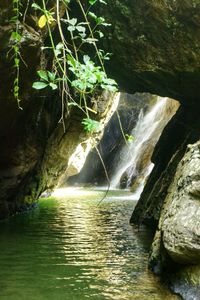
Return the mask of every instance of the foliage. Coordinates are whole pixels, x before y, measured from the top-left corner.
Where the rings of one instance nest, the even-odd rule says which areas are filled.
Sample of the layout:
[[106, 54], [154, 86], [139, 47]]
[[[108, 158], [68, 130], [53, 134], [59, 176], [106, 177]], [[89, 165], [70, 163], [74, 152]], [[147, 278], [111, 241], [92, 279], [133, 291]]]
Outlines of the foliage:
[[[56, 13], [55, 15], [53, 7], [47, 7], [46, 1], [42, 0], [42, 5], [33, 2], [32, 8], [36, 10], [41, 14], [38, 20], [38, 27], [43, 30], [47, 30], [50, 38], [50, 46], [41, 48], [44, 51], [50, 51], [53, 55], [53, 63], [52, 70], [39, 70], [38, 73], [40, 80], [33, 83], [33, 88], [40, 90], [49, 87], [53, 90], [60, 88], [62, 96], [62, 104], [67, 103], [68, 107], [75, 104], [86, 116], [83, 120], [82, 124], [87, 132], [91, 132], [98, 131], [100, 124], [89, 116], [97, 112], [88, 107], [95, 92], [100, 89], [115, 92], [117, 91], [117, 85], [115, 81], [107, 76], [104, 65], [104, 61], [109, 60], [110, 54], [98, 48], [97, 43], [104, 36], [101, 30], [101, 26], [110, 26], [110, 24], [106, 23], [104, 18], [96, 15], [92, 10], [93, 6], [98, 4], [106, 5], [106, 1], [102, 0], [91, 0], [87, 1], [87, 10], [80, 0], [75, 0], [79, 8], [77, 15], [82, 15], [80, 21], [76, 18], [70, 16], [71, 12], [70, 7], [71, 0], [56, 0]], [[51, 24], [56, 21], [59, 32], [60, 39], [57, 43], [53, 38]], [[64, 16], [60, 16], [60, 11], [61, 5], [65, 7], [65, 12]], [[78, 100], [69, 93], [73, 90], [75, 95], [79, 95]], [[85, 51], [86, 47], [93, 56], [93, 60]]]
[[130, 143], [133, 142], [134, 138], [132, 135], [126, 134], [125, 135], [126, 141]]
[[97, 133], [102, 130], [101, 129], [100, 123], [94, 120], [88, 118], [84, 118], [82, 121], [82, 123], [84, 126], [85, 131], [93, 133]]
[[20, 27], [19, 29], [20, 20], [19, 20], [21, 15], [20, 8], [22, 4], [20, 0], [12, 0], [13, 8], [12, 10], [13, 14], [12, 18], [10, 19], [10, 23], [14, 23], [15, 27], [11, 34], [10, 40], [11, 44], [11, 48], [12, 58], [14, 63], [13, 65], [15, 72], [15, 76], [13, 84], [13, 95], [17, 102], [19, 108], [22, 109], [20, 105], [19, 90], [20, 90], [19, 85], [20, 64], [21, 60], [20, 51], [20, 44], [22, 37], [20, 33]]

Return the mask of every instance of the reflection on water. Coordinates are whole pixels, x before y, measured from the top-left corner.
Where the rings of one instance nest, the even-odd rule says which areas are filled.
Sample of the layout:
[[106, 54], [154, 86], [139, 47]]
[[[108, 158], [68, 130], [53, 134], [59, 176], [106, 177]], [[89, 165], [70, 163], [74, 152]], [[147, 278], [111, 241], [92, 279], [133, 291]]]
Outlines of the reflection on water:
[[57, 198], [45, 199], [41, 200], [38, 208], [28, 213], [22, 214], [1, 222], [0, 231], [0, 300], [78, 300], [91, 299], [95, 300], [102, 299], [126, 300], [131, 299], [178, 299], [171, 295], [163, 285], [147, 269], [148, 248], [151, 240], [151, 233], [144, 230], [139, 231], [129, 225], [129, 220], [134, 204], [134, 200], [124, 200], [124, 192], [115, 191], [110, 193], [107, 199], [99, 203], [104, 191], [77, 190], [69, 195], [57, 194]]

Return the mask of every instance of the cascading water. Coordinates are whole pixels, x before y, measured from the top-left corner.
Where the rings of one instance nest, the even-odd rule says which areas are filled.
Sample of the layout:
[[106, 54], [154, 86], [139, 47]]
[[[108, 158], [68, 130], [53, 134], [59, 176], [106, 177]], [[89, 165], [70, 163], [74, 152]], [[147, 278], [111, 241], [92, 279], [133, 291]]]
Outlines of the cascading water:
[[159, 138], [161, 133], [164, 128], [176, 111], [178, 107], [178, 103], [172, 99], [158, 97], [156, 102], [146, 114], [141, 110], [136, 127], [132, 131], [131, 135], [133, 135], [134, 139], [129, 145], [125, 145], [121, 151], [116, 170], [111, 181], [111, 188], [119, 188], [124, 180], [123, 187], [128, 188], [132, 186], [134, 178], [138, 179], [140, 177], [139, 184], [138, 182], [134, 191], [139, 199], [139, 197], [143, 189], [144, 184], [153, 167], [150, 159], [154, 148]]

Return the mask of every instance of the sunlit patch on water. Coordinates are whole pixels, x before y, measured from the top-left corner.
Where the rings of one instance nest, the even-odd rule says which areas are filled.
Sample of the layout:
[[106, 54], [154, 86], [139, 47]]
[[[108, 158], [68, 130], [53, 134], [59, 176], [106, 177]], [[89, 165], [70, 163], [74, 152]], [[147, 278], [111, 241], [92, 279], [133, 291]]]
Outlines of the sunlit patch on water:
[[130, 195], [121, 191], [110, 191], [107, 198], [99, 203], [106, 191], [96, 191], [92, 189], [77, 189], [73, 190], [67, 189], [68, 196], [65, 190], [58, 190], [50, 199], [41, 199], [38, 208], [28, 213], [22, 214], [1, 222], [0, 231], [0, 300], [81, 300], [88, 299], [97, 300], [101, 299], [126, 300], [138, 299], [142, 300], [163, 299], [176, 299], [160, 282], [158, 278], [154, 277], [147, 269], [148, 250], [152, 237], [152, 233], [144, 229], [139, 230], [129, 225], [129, 219], [136, 201], [124, 199]]
[[78, 187], [68, 187], [66, 188], [59, 188], [57, 189], [52, 193], [52, 197], [60, 198], [69, 197], [82, 196], [86, 196], [90, 195], [94, 196], [98, 193], [95, 190], [89, 189], [86, 190], [86, 189]]

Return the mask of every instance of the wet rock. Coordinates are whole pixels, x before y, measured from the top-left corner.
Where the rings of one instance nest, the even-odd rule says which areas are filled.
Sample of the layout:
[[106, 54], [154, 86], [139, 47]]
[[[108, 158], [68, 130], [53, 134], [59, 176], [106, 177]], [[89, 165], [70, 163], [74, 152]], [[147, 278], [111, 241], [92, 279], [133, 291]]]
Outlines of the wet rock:
[[189, 263], [194, 264], [200, 263], [200, 196], [199, 192], [200, 188], [200, 143], [188, 147], [188, 151], [180, 163], [176, 172], [174, 180], [169, 189], [167, 197], [165, 201], [161, 216], [162, 222], [161, 226], [163, 243], [165, 248], [172, 259], [178, 263], [187, 264]]
[[156, 232], [152, 246], [150, 257], [150, 266], [153, 270], [157, 270], [159, 266], [160, 274], [167, 272], [171, 286], [175, 292], [179, 293], [184, 299], [199, 299], [200, 291], [200, 220], [200, 201], [199, 190], [200, 168], [200, 142], [188, 146], [187, 151], [183, 158], [179, 164], [173, 180], [168, 190], [168, 193], [162, 208], [157, 232]]

